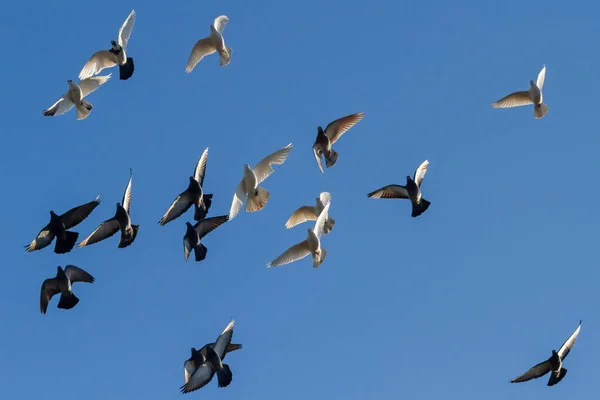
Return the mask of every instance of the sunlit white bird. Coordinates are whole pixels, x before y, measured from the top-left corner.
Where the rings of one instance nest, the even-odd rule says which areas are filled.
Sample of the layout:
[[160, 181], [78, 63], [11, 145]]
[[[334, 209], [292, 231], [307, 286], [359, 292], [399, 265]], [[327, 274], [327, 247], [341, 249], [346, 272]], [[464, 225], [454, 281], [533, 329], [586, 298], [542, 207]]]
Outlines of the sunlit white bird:
[[222, 34], [229, 20], [227, 16], [221, 15], [214, 20], [210, 27], [210, 34], [209, 36], [199, 40], [194, 46], [189, 57], [185, 72], [190, 73], [194, 68], [204, 57], [217, 52], [220, 60], [220, 66], [226, 66], [231, 61], [232, 49], [226, 46]]
[[93, 55], [83, 67], [79, 75], [79, 79], [82, 80], [100, 73], [104, 68], [111, 68], [118, 64], [119, 67], [121, 80], [127, 80], [133, 75], [134, 67], [133, 58], [127, 56], [126, 50], [136, 18], [136, 14], [133, 9], [118, 32], [118, 41], [111, 40], [112, 47], [108, 50], [101, 50], [93, 54]]
[[530, 90], [514, 92], [499, 100], [492, 104], [492, 108], [509, 108], [533, 104], [534, 106], [534, 117], [538, 119], [542, 118], [547, 113], [548, 107], [543, 101], [542, 91], [545, 79], [546, 70], [546, 66], [544, 65], [537, 78], [537, 83], [530, 79]]
[[111, 74], [104, 76], [100, 76], [88, 78], [77, 83], [75, 83], [71, 80], [67, 81], [69, 85], [69, 90], [53, 105], [49, 108], [43, 111], [43, 115], [48, 116], [56, 116], [61, 115], [69, 111], [75, 106], [77, 114], [76, 119], [78, 120], [82, 120], [88, 117], [91, 112], [93, 107], [92, 104], [85, 100], [85, 97], [96, 90], [110, 79]]
[[[317, 197], [315, 206], [303, 206], [297, 209], [289, 218], [285, 226], [289, 229], [303, 222], [316, 220], [324, 208], [331, 200], [331, 195], [327, 192], [322, 192], [318, 198]], [[335, 223], [335, 219], [328, 217], [325, 222], [323, 233], [324, 236], [331, 231]]]
[[284, 265], [304, 258], [310, 254], [312, 254], [314, 268], [318, 267], [324, 260], [327, 254], [327, 250], [321, 247], [321, 243], [320, 239], [323, 234], [325, 223], [328, 217], [328, 213], [331, 203], [332, 202], [328, 202], [317, 219], [313, 229], [308, 228], [308, 235], [307, 239], [291, 247], [271, 262], [267, 264], [267, 267], [274, 267]]
[[236, 188], [229, 214], [230, 221], [238, 214], [245, 199], [247, 198], [246, 209], [247, 212], [253, 212], [261, 210], [265, 207], [269, 198], [270, 194], [266, 189], [258, 186], [261, 183], [274, 172], [271, 164], [283, 164], [287, 158], [292, 148], [292, 143], [266, 157], [257, 164], [254, 168], [250, 168], [248, 164], [244, 164], [244, 176]]

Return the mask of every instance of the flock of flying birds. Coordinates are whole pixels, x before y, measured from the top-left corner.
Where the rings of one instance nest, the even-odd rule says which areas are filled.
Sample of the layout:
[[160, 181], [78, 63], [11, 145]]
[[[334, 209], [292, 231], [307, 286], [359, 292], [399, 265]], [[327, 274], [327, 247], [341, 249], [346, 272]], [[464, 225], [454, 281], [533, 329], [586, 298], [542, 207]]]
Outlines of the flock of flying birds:
[[[228, 215], [208, 217], [213, 195], [204, 192], [204, 179], [208, 157], [208, 147], [202, 154], [186, 189], [178, 195], [158, 222], [162, 226], [180, 217], [193, 206], [195, 225], [187, 221], [183, 242], [185, 261], [194, 252], [194, 261], [203, 261], [207, 255], [207, 247], [201, 242], [207, 234], [238, 215], [244, 203], [246, 212], [261, 211], [266, 205], [271, 194], [260, 185], [274, 172], [272, 166], [284, 164], [292, 149], [291, 143], [262, 159], [253, 168], [245, 164], [242, 178], [236, 188]], [[134, 72], [133, 58], [126, 53], [136, 16], [133, 10], [118, 32], [117, 41], [112, 40], [110, 49], [97, 51], [84, 65], [79, 75], [79, 83], [68, 79], [69, 89], [54, 105], [42, 112], [46, 116], [58, 116], [76, 107], [77, 120], [88, 118], [93, 106], [85, 98], [109, 80], [111, 75], [97, 76], [101, 71], [119, 65], [120, 80], [130, 79]], [[284, 226], [290, 228], [307, 221], [315, 221], [305, 240], [292, 246], [266, 265], [270, 267], [282, 266], [312, 255], [314, 269], [324, 262], [328, 251], [322, 247], [322, 237], [332, 231], [336, 221], [330, 216], [331, 196], [328, 192], [321, 192], [314, 205], [301, 206], [292, 214]], [[226, 387], [233, 381], [230, 366], [223, 363], [226, 354], [242, 348], [242, 344], [231, 344], [234, 326], [233, 319], [214, 342], [207, 344], [198, 350], [191, 348], [191, 356], [184, 364], [185, 383], [181, 388], [182, 394], [194, 391], [208, 384], [216, 373], [219, 387]], [[56, 239], [54, 253], [61, 254], [71, 252], [80, 234], [70, 230], [85, 220], [101, 202], [98, 197], [91, 202], [75, 207], [60, 215], [50, 210], [50, 221], [26, 248], [30, 252], [46, 248]], [[132, 170], [121, 203], [117, 203], [114, 216], [104, 221], [76, 247], [83, 247], [102, 241], [120, 232], [119, 248], [126, 248], [135, 241], [140, 225], [133, 224], [130, 218]], [[41, 288], [40, 309], [45, 315], [49, 303], [54, 295], [60, 294], [58, 309], [71, 309], [80, 302], [72, 290], [72, 284], [78, 282], [94, 283], [94, 277], [82, 269], [68, 264], [64, 269], [58, 266], [56, 277], [44, 280]], [[322, 158], [327, 168], [334, 167], [339, 155], [332, 147], [344, 134], [365, 116], [360, 112], [337, 119], [324, 128], [319, 126], [312, 150], [319, 169], [324, 174]], [[412, 177], [406, 176], [406, 185], [391, 184], [369, 193], [368, 198], [408, 199], [412, 206], [411, 217], [418, 217], [428, 209], [431, 203], [422, 197], [421, 186], [430, 162], [426, 159], [416, 169]], [[226, 46], [222, 35], [229, 18], [223, 15], [216, 18], [210, 26], [210, 34], [196, 43], [191, 51], [186, 68], [188, 74], [206, 56], [218, 52], [221, 67], [228, 65], [232, 56], [232, 49]], [[581, 320], [579, 326], [557, 351], [553, 350], [550, 358], [536, 365], [510, 382], [524, 382], [550, 373], [548, 387], [561, 381], [568, 371], [561, 365], [571, 349], [581, 329]], [[493, 108], [506, 108], [534, 104], [534, 118], [542, 118], [549, 110], [543, 100], [542, 91], [546, 70], [544, 65], [535, 82], [531, 80], [529, 89], [512, 93], [492, 104]]]

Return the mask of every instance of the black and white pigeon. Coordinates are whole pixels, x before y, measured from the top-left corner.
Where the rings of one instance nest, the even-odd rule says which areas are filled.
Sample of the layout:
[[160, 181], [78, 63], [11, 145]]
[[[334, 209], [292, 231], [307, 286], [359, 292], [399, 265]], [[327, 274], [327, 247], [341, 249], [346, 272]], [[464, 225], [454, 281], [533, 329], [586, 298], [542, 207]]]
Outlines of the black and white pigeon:
[[321, 126], [318, 126], [318, 133], [315, 141], [313, 145], [313, 153], [321, 172], [324, 173], [321, 160], [321, 156], [324, 156], [327, 168], [334, 166], [338, 157], [338, 153], [332, 149], [332, 145], [338, 141], [345, 132], [346, 132], [364, 117], [364, 113], [360, 112], [340, 118], [328, 124], [324, 131]]
[[232, 382], [232, 373], [229, 365], [223, 363], [226, 353], [232, 351], [239, 349], [242, 345], [231, 345], [234, 326], [234, 321], [232, 320], [218, 338], [214, 344], [207, 344], [199, 350], [191, 349], [191, 356], [184, 364], [184, 372], [185, 384], [180, 388], [182, 393], [189, 393], [203, 387], [210, 382], [216, 373], [219, 387], [226, 387]]
[[423, 180], [429, 164], [428, 160], [424, 160], [415, 171], [413, 178], [406, 176], [407, 181], [406, 186], [398, 185], [394, 184], [385, 186], [368, 194], [368, 198], [401, 199], [410, 199], [412, 206], [412, 211], [411, 216], [416, 217], [420, 215], [428, 209], [431, 203], [423, 198], [420, 187]]
[[195, 168], [194, 175], [189, 177], [189, 184], [187, 189], [178, 195], [162, 218], [160, 219], [159, 224], [162, 226], [171, 221], [179, 217], [189, 209], [194, 204], [194, 220], [200, 221], [206, 217], [212, 203], [213, 194], [204, 194], [203, 190], [203, 186], [208, 155], [208, 146], [204, 151]]
[[121, 235], [118, 248], [124, 248], [130, 245], [135, 240], [140, 226], [131, 223], [130, 214], [131, 193], [132, 183], [132, 171], [130, 168], [130, 177], [123, 196], [122, 203], [117, 203], [115, 216], [105, 221], [96, 228], [88, 237], [78, 244], [79, 248], [99, 242], [114, 235], [121, 230]]
[[203, 219], [192, 226], [191, 222], [186, 222], [186, 232], [183, 238], [184, 248], [184, 257], [186, 262], [192, 250], [194, 251], [195, 257], [195, 261], [201, 261], [205, 259], [207, 254], [207, 248], [201, 243], [201, 239], [210, 232], [229, 220], [229, 216], [226, 215]]
[[43, 283], [41, 288], [40, 303], [40, 309], [41, 313], [46, 314], [48, 305], [52, 297], [57, 294], [61, 294], [57, 308], [64, 309], [70, 309], [77, 305], [80, 300], [72, 293], [72, 284], [76, 282], [81, 282], [94, 283], [95, 279], [87, 272], [73, 265], [67, 265], [64, 270], [59, 265], [57, 268], [57, 274], [55, 278], [46, 279]]
[[563, 379], [567, 372], [567, 369], [562, 367], [563, 362], [569, 353], [576, 340], [581, 328], [581, 319], [579, 325], [573, 333], [563, 344], [558, 351], [552, 349], [552, 354], [550, 358], [536, 365], [520, 376], [510, 381], [510, 383], [514, 383], [523, 382], [538, 378], [551, 372], [547, 385], [548, 386], [552, 386], [558, 383]]
[[134, 67], [133, 58], [127, 56], [126, 50], [136, 18], [136, 14], [133, 9], [118, 32], [118, 41], [111, 40], [111, 49], [107, 50], [101, 50], [93, 54], [93, 55], [83, 67], [79, 75], [79, 79], [83, 80], [99, 73], [106, 68], [111, 68], [118, 65], [120, 73], [120, 80], [128, 80], [134, 74]]
[[55, 237], [57, 238], [54, 252], [58, 254], [63, 254], [72, 250], [80, 233], [67, 231], [80, 223], [89, 216], [92, 211], [97, 207], [100, 202], [99, 195], [95, 200], [80, 206], [74, 208], [61, 215], [57, 215], [54, 211], [50, 211], [50, 222], [42, 229], [34, 240], [30, 244], [25, 246], [27, 252], [39, 250], [51, 244]]

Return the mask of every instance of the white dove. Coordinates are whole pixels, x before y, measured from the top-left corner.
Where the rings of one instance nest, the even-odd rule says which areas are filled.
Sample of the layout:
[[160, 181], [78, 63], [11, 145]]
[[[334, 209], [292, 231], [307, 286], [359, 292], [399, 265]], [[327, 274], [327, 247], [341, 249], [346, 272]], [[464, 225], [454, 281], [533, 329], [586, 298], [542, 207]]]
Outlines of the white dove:
[[292, 143], [266, 157], [258, 163], [255, 167], [251, 169], [248, 164], [244, 164], [244, 176], [236, 188], [229, 214], [229, 220], [232, 220], [238, 214], [245, 199], [247, 197], [246, 212], [255, 212], [263, 209], [268, 201], [270, 194], [266, 189], [258, 186], [263, 181], [274, 172], [272, 164], [282, 165], [287, 158], [292, 148]]
[[317, 219], [313, 229], [308, 228], [308, 235], [307, 239], [291, 247], [271, 262], [267, 264], [268, 268], [284, 265], [305, 258], [307, 255], [312, 254], [313, 262], [313, 268], [317, 268], [324, 260], [327, 254], [327, 250], [321, 247], [321, 243], [320, 239], [323, 233], [325, 223], [328, 217], [328, 213], [331, 203], [332, 202], [327, 203]]
[[77, 113], [76, 120], [82, 120], [88, 117], [91, 112], [93, 107], [91, 103], [84, 99], [88, 95], [93, 92], [110, 79], [111, 75], [110, 73], [109, 75], [92, 77], [83, 80], [76, 84], [72, 80], [68, 80], [69, 90], [54, 104], [49, 108], [43, 111], [43, 115], [48, 116], [56, 116], [61, 115], [71, 110], [75, 105]]
[[530, 79], [530, 88], [526, 91], [519, 91], [508, 95], [492, 104], [492, 108], [509, 108], [527, 105], [534, 104], [534, 117], [537, 119], [541, 119], [547, 113], [548, 107], [543, 101], [542, 89], [544, 84], [546, 71], [546, 66], [544, 65], [537, 78], [537, 83]]
[[128, 80], [133, 75], [134, 69], [133, 58], [127, 57], [126, 50], [129, 39], [135, 22], [136, 14], [133, 9], [118, 32], [118, 42], [111, 41], [112, 48], [108, 50], [101, 50], [93, 54], [93, 55], [83, 67], [79, 75], [79, 79], [82, 80], [100, 73], [103, 69], [113, 67], [118, 64], [120, 71], [120, 80]]
[[190, 73], [198, 63], [206, 56], [218, 52], [220, 60], [220, 67], [225, 66], [231, 61], [232, 49], [226, 46], [222, 34], [229, 20], [227, 16], [221, 15], [214, 20], [210, 27], [210, 34], [209, 36], [199, 40], [194, 46], [189, 57], [186, 69], [186, 73]]
[[[327, 192], [322, 192], [318, 198], [317, 197], [315, 206], [303, 206], [297, 209], [289, 218], [285, 226], [289, 229], [301, 223], [311, 220], [316, 220], [324, 208], [331, 200], [331, 195]], [[325, 235], [329, 233], [333, 228], [335, 221], [332, 217], [328, 217], [325, 222], [323, 233]]]

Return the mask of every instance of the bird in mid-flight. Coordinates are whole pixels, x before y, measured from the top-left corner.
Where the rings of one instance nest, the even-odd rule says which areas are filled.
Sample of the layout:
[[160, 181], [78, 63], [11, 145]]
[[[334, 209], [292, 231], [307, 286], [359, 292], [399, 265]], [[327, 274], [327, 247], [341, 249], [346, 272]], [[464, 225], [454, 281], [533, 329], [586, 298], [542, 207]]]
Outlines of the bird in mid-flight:
[[57, 308], [64, 309], [70, 309], [77, 305], [80, 300], [72, 293], [72, 284], [76, 282], [81, 282], [94, 283], [95, 279], [87, 272], [73, 265], [67, 265], [64, 270], [59, 265], [57, 268], [57, 274], [55, 278], [46, 279], [43, 283], [41, 288], [40, 303], [40, 309], [41, 313], [46, 314], [47, 308], [50, 301], [53, 296], [59, 293], [61, 294]]
[[68, 80], [69, 89], [57, 102], [47, 109], [43, 111], [43, 116], [58, 116], [70, 111], [75, 105], [76, 111], [76, 120], [82, 120], [88, 117], [92, 111], [93, 105], [84, 98], [96, 90], [110, 79], [111, 74], [104, 76], [91, 77], [74, 84], [73, 80]]
[[206, 56], [218, 52], [221, 67], [228, 65], [231, 59], [232, 53], [232, 49], [226, 46], [222, 34], [229, 20], [227, 16], [221, 15], [214, 20], [210, 27], [210, 34], [209, 36], [199, 40], [194, 46], [189, 57], [185, 72], [190, 73], [199, 62]]
[[328, 124], [324, 131], [321, 126], [318, 126], [318, 133], [315, 141], [313, 145], [313, 153], [321, 172], [324, 173], [321, 161], [321, 155], [325, 158], [327, 168], [334, 166], [338, 157], [338, 153], [332, 149], [332, 145], [338, 141], [345, 132], [346, 132], [364, 117], [364, 113], [360, 112], [340, 118]]
[[543, 100], [542, 89], [544, 84], [546, 71], [546, 67], [545, 64], [539, 73], [536, 82], [530, 79], [530, 90], [514, 92], [497, 101], [492, 104], [492, 108], [509, 108], [533, 104], [534, 106], [534, 117], [537, 119], [541, 119], [547, 113], [548, 107]]
[[[289, 229], [303, 222], [316, 220], [326, 206], [331, 200], [331, 195], [327, 192], [322, 192], [318, 198], [317, 197], [315, 206], [303, 206], [297, 209], [290, 217], [285, 226]], [[323, 229], [323, 235], [325, 235], [331, 231], [335, 223], [334, 219], [328, 216]]]
[[134, 74], [134, 67], [133, 58], [127, 56], [126, 49], [135, 22], [136, 16], [135, 10], [133, 10], [123, 24], [118, 33], [117, 41], [111, 40], [112, 47], [108, 50], [101, 50], [93, 54], [93, 55], [83, 67], [79, 75], [79, 79], [83, 80], [99, 73], [104, 69], [113, 67], [119, 65], [120, 79], [125, 80], [129, 79]]
[[183, 239], [184, 245], [184, 259], [187, 261], [192, 250], [194, 251], [195, 257], [195, 261], [201, 261], [205, 259], [207, 254], [207, 248], [201, 243], [201, 239], [210, 232], [229, 220], [229, 216], [226, 215], [216, 217], [206, 218], [198, 222], [194, 225], [186, 221], [186, 232]]

